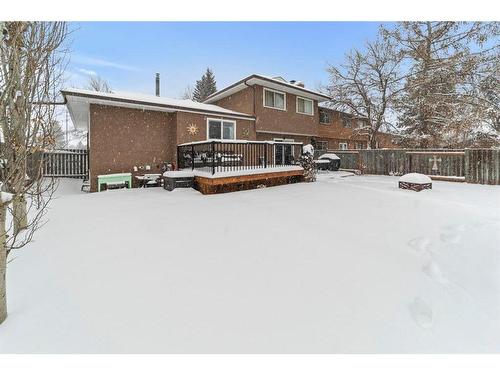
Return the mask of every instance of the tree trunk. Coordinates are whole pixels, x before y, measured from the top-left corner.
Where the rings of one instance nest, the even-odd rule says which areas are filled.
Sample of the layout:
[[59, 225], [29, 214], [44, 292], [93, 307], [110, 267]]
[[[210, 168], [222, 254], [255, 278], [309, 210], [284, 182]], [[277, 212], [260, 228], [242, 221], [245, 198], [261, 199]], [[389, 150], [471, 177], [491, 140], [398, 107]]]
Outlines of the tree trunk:
[[27, 222], [27, 204], [26, 200], [23, 195], [16, 195], [13, 200], [13, 207], [14, 235], [17, 235], [21, 231], [27, 228], [28, 223]]
[[6, 216], [7, 206], [3, 204], [0, 204], [0, 325], [7, 317], [7, 311], [6, 288], [6, 263], [7, 259], [6, 238], [5, 226], [6, 224]]

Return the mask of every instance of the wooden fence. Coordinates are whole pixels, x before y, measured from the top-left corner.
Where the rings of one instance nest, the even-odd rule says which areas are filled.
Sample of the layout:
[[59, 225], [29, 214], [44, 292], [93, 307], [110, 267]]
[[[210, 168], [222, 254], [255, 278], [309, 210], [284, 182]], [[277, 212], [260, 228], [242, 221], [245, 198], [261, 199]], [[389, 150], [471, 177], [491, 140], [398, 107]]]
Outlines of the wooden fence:
[[500, 150], [494, 149], [379, 149], [375, 150], [317, 150], [316, 157], [326, 152], [333, 152], [341, 158], [341, 169], [349, 169], [358, 170], [365, 174], [398, 175], [413, 172], [425, 174], [437, 179], [442, 179], [456, 181], [464, 181], [472, 183], [491, 184], [500, 184]]
[[43, 153], [43, 175], [47, 177], [58, 177], [81, 178], [86, 178], [88, 175], [88, 151], [80, 149], [63, 149], [61, 150], [47, 151]]

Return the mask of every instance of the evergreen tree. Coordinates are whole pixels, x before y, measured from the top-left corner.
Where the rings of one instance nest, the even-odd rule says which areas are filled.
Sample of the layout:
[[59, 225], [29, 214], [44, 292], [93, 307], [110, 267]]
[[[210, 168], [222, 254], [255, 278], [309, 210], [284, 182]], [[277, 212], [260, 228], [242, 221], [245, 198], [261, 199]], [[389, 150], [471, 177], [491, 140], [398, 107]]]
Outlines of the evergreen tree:
[[196, 84], [193, 95], [193, 100], [198, 102], [202, 102], [210, 95], [217, 91], [215, 77], [212, 71], [208, 67], [206, 71], [203, 75], [201, 79], [196, 81]]

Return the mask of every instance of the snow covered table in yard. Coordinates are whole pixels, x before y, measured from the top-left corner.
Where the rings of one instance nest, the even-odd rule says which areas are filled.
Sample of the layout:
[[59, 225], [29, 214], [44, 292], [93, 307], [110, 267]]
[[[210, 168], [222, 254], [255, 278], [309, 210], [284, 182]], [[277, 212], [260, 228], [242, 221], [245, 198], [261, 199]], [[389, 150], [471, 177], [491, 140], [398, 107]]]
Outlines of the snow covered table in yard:
[[432, 179], [427, 176], [423, 174], [415, 173], [410, 173], [404, 175], [400, 177], [399, 182], [399, 188], [404, 189], [412, 190], [417, 192], [426, 189], [432, 189]]
[[168, 171], [163, 174], [164, 182], [164, 189], [171, 191], [178, 187], [192, 188], [194, 184], [194, 173], [191, 171]]
[[147, 174], [143, 175], [139, 175], [134, 177], [139, 181], [139, 186], [144, 188], [150, 186], [159, 186], [161, 181], [160, 177], [162, 176], [159, 174]]

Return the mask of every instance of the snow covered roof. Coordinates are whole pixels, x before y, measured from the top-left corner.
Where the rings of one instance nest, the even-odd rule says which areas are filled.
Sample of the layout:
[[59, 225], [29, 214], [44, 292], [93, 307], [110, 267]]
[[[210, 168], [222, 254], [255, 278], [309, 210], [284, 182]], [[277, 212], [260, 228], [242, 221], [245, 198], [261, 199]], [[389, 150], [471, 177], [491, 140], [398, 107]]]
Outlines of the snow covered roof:
[[318, 105], [319, 109], [325, 109], [330, 111], [339, 113], [355, 119], [367, 119], [367, 117], [361, 116], [357, 116], [347, 112], [339, 110], [333, 107], [331, 103], [329, 102], [325, 102], [323, 103], [319, 103]]
[[88, 116], [90, 104], [99, 104], [124, 107], [170, 112], [178, 112], [176, 111], [215, 115], [228, 117], [254, 120], [253, 116], [243, 113], [230, 110], [216, 105], [201, 103], [190, 100], [177, 99], [136, 93], [117, 92], [109, 93], [73, 88], [60, 90], [66, 101], [73, 122], [77, 128], [84, 129], [88, 128]]
[[298, 85], [299, 82], [294, 83], [288, 82], [281, 77], [271, 77], [257, 74], [253, 74], [209, 96], [203, 103], [213, 103], [223, 98], [242, 90], [248, 86], [259, 85], [297, 95], [307, 98], [319, 101], [325, 101], [330, 99], [330, 97], [322, 93], [304, 88]]

